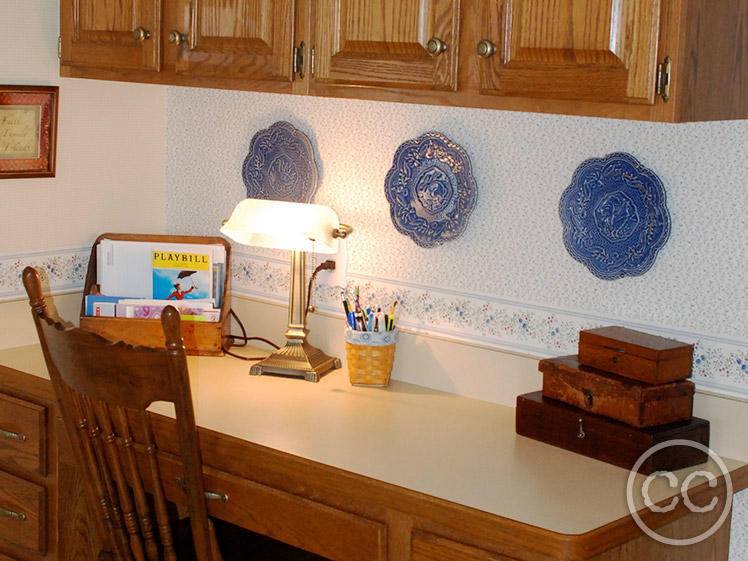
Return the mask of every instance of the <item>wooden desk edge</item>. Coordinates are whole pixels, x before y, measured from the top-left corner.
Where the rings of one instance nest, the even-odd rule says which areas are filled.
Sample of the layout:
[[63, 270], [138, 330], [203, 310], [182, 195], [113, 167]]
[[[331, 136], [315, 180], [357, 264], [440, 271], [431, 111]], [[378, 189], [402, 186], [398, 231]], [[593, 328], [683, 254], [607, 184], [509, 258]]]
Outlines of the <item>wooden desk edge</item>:
[[[248, 465], [271, 464], [275, 471], [281, 471], [289, 482], [284, 491], [325, 503], [325, 493], [318, 495], [311, 490], [321, 486], [334, 495], [344, 495], [362, 503], [376, 502], [380, 506], [410, 515], [413, 519], [412, 531], [431, 533], [458, 541], [468, 535], [473, 540], [470, 544], [492, 550], [509, 551], [519, 559], [552, 559], [587, 560], [622, 545], [645, 534], [632, 516], [628, 515], [582, 534], [564, 534], [463, 505], [312, 460], [239, 439], [203, 427], [199, 428], [206, 467], [243, 477], [264, 485], [276, 486], [251, 471]], [[692, 513], [680, 500], [675, 509], [667, 513], [656, 513], [645, 507], [637, 512], [653, 531]], [[748, 463], [730, 471], [734, 494], [748, 486]], [[689, 498], [696, 504], [706, 504], [715, 491], [705, 482], [689, 490]], [[173, 429], [173, 419], [153, 414], [155, 436], [169, 434]], [[246, 455], [243, 462], [219, 452], [236, 445], [241, 446]], [[302, 472], [310, 485], [294, 486], [293, 477]], [[335, 508], [345, 510], [345, 505], [329, 503]], [[673, 497], [669, 497], [657, 505], [666, 505]], [[255, 457], [256, 462], [246, 462], [247, 456]], [[165, 438], [166, 442], [173, 442], [173, 438]]]
[[[558, 549], [565, 551], [569, 559], [589, 559], [643, 535], [643, 531], [632, 516], [626, 516], [618, 520], [609, 523], [586, 533], [577, 535], [556, 534], [556, 539], [565, 546]], [[657, 513], [646, 507], [636, 512], [649, 529], [655, 530], [680, 519], [692, 513], [680, 500], [674, 509], [666, 513]], [[716, 487], [710, 487], [707, 481], [693, 488], [687, 493], [693, 504], [704, 504], [709, 501], [702, 500], [713, 496], [715, 489], [724, 487], [724, 476], [720, 476]], [[729, 472], [732, 484], [733, 495], [742, 490], [748, 488], [748, 463]], [[657, 506], [667, 505], [673, 498], [669, 498], [659, 502]]]

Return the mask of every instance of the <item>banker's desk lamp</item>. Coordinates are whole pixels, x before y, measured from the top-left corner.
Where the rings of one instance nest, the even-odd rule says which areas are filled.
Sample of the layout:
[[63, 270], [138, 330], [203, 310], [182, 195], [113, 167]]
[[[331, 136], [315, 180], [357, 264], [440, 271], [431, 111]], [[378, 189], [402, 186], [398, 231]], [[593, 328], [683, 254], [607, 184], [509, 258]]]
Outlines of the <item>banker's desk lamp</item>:
[[308, 343], [307, 338], [309, 331], [306, 325], [306, 315], [308, 304], [305, 277], [305, 252], [335, 254], [338, 250], [338, 239], [346, 237], [353, 229], [340, 223], [335, 212], [328, 206], [291, 202], [249, 198], [240, 202], [234, 209], [231, 216], [220, 229], [221, 233], [241, 244], [292, 251], [289, 290], [289, 309], [286, 345], [251, 367], [250, 374], [255, 375], [267, 374], [292, 377], [301, 377], [308, 381], [317, 382], [321, 375], [330, 370], [341, 366], [340, 359], [328, 356], [321, 350]]

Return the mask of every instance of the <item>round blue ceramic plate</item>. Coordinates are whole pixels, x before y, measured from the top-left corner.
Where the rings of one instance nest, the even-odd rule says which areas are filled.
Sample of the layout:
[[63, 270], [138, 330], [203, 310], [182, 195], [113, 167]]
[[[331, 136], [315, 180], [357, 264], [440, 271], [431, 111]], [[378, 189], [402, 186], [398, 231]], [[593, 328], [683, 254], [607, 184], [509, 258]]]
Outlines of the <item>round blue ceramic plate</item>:
[[462, 148], [439, 133], [429, 132], [415, 139], [407, 141], [396, 150], [392, 167], [385, 178], [385, 194], [390, 205], [391, 217], [397, 230], [413, 239], [421, 247], [432, 248], [459, 237], [465, 230], [468, 218], [476, 203], [477, 189], [468, 156]]
[[318, 171], [314, 157], [312, 145], [308, 137], [287, 122], [279, 121], [255, 134], [251, 141], [249, 151], [243, 165], [242, 174], [249, 198], [254, 198], [308, 203], [312, 201], [318, 186]]
[[565, 246], [573, 258], [583, 263], [597, 277], [607, 280], [642, 275], [651, 268], [658, 252], [665, 244], [670, 234], [670, 218], [666, 203], [666, 194], [663, 184], [655, 173], [643, 166], [628, 153], [614, 153], [602, 158], [594, 158], [584, 161], [575, 171], [571, 182], [562, 195], [559, 206]]

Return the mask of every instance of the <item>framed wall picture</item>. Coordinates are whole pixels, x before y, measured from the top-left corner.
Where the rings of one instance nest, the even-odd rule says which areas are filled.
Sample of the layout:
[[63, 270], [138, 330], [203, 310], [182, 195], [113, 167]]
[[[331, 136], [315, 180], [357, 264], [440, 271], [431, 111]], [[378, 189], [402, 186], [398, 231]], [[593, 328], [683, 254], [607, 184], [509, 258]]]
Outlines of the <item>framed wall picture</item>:
[[55, 177], [58, 98], [59, 88], [55, 86], [12, 86], [0, 85], [0, 178]]

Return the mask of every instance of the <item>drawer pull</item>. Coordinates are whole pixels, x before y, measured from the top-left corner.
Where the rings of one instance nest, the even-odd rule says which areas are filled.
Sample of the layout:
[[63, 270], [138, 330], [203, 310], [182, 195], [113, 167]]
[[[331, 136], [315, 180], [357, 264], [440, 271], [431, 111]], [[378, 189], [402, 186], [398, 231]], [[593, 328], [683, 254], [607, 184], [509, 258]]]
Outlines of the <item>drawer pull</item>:
[[9, 518], [24, 521], [27, 519], [25, 514], [9, 510], [0, 507], [0, 517]]
[[13, 440], [18, 440], [22, 442], [26, 440], [26, 434], [12, 432], [0, 429], [0, 435], [1, 437]]
[[593, 407], [594, 403], [594, 397], [590, 389], [583, 388], [582, 390], [584, 397], [584, 403], [586, 407], [590, 409]]
[[[228, 502], [229, 498], [228, 494], [222, 493], [217, 493], [210, 491], [205, 491], [204, 495], [206, 499], [211, 500], [219, 500], [223, 502]], [[183, 492], [186, 492], [186, 484], [180, 477], [175, 478], [175, 483], [181, 488]]]
[[583, 425], [583, 420], [584, 419], [580, 418], [578, 419], [579, 425], [579, 432], [576, 437], [582, 439], [586, 437], [586, 433], [584, 432]]

